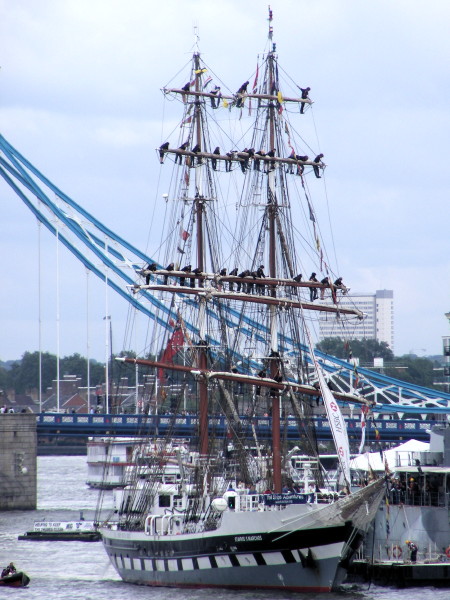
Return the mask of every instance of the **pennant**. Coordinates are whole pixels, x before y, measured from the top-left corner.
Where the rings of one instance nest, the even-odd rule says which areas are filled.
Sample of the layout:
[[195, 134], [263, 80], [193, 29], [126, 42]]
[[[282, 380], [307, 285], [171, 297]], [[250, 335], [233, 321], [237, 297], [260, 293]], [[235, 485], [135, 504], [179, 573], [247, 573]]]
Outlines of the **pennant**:
[[181, 234], [182, 239], [185, 241], [190, 237], [190, 234], [185, 230], [183, 230]]
[[361, 409], [361, 440], [358, 452], [360, 454], [362, 454], [365, 442], [366, 430], [366, 415], [368, 411], [368, 407], [364, 405]]
[[207, 69], [205, 68], [203, 69], [198, 69], [193, 72], [197, 75], [207, 72]]
[[259, 74], [259, 65], [257, 64], [256, 70], [255, 77], [253, 85], [253, 93], [256, 93], [257, 89], [258, 80]]
[[210, 76], [208, 76], [203, 86], [203, 89], [205, 89], [208, 84], [212, 81], [212, 77]]
[[278, 91], [277, 95], [277, 99], [280, 104], [284, 101], [281, 91]]
[[184, 180], [186, 185], [189, 186], [190, 178], [189, 172], [190, 171], [186, 170], [184, 176]]
[[183, 125], [191, 123], [193, 118], [194, 117], [190, 116], [185, 119], [181, 121], [180, 128], [184, 126]]
[[384, 465], [386, 474], [389, 475], [391, 474], [391, 471], [388, 464], [387, 459], [385, 454], [384, 459]]

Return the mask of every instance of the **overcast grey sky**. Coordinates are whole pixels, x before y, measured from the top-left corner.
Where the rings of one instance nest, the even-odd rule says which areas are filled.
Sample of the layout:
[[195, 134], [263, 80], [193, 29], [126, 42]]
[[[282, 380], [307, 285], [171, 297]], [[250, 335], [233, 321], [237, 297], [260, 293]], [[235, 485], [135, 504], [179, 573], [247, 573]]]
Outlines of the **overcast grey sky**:
[[[450, 2], [446, 0], [376, 0], [273, 0], [274, 27], [280, 63], [299, 83], [310, 86], [319, 143], [327, 162], [326, 181], [340, 272], [354, 292], [373, 292], [377, 289], [394, 289], [395, 315], [395, 353], [441, 354], [443, 336], [450, 332], [444, 313], [450, 311], [449, 193], [450, 85]], [[188, 61], [193, 45], [193, 26], [198, 25], [202, 53], [224, 80], [237, 88], [254, 71], [257, 54], [264, 50], [267, 32], [267, 3], [259, 1], [164, 0], [0, 0], [0, 121], [2, 134], [49, 179], [112, 229], [145, 251], [147, 247], [149, 206], [153, 202], [157, 165], [154, 149], [161, 141], [162, 96], [159, 90]], [[37, 271], [38, 229], [33, 215], [2, 180], [0, 184], [1, 319], [0, 360], [14, 359], [39, 348], [38, 275]], [[63, 270], [59, 337], [55, 328], [55, 239], [42, 230], [40, 252], [48, 273], [41, 273], [41, 349], [48, 351], [62, 354], [86, 353], [85, 271], [62, 248], [59, 259]], [[104, 291], [92, 280], [90, 317], [93, 321], [89, 354], [101, 360], [104, 355]], [[121, 350], [127, 307], [112, 297], [108, 308], [114, 324], [114, 351]], [[66, 285], [64, 277], [70, 277], [73, 285]]]

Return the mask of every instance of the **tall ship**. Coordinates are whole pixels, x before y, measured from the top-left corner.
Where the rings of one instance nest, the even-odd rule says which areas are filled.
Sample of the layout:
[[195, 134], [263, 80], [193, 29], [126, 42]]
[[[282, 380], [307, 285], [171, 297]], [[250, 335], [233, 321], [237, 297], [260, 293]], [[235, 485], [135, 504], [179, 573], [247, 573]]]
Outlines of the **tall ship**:
[[[154, 375], [155, 386], [145, 410], [173, 420], [174, 426], [180, 414], [195, 415], [189, 445], [175, 455], [176, 469], [168, 472], [168, 439], [155, 436], [155, 451], [147, 458], [145, 474], [136, 469], [136, 476], [119, 494], [114, 515], [101, 525], [102, 542], [111, 562], [124, 581], [143, 585], [193, 588], [266, 589], [324, 592], [338, 588], [385, 491], [383, 478], [351, 493], [350, 460], [346, 426], [338, 403], [368, 404], [354, 388], [338, 389], [330, 384], [313, 348], [314, 322], [323, 315], [344, 324], [364, 317], [358, 310], [340, 304], [347, 289], [327, 256], [312, 195], [324, 171], [323, 153], [312, 150], [303, 137], [302, 125], [311, 108], [310, 87], [289, 77], [279, 63], [273, 31], [273, 15], [269, 9], [267, 46], [251, 76], [239, 85], [227, 86], [204, 61], [196, 41], [191, 61], [162, 91], [168, 106], [164, 138], [157, 143], [156, 156], [168, 186], [154, 217], [159, 222], [153, 237], [156, 249], [150, 264], [142, 265], [129, 292], [152, 304], [151, 340], [145, 357], [121, 356], [124, 366], [146, 368]], [[319, 402], [325, 405], [339, 459], [339, 486], [331, 490], [320, 462], [312, 415]], [[297, 446], [287, 440], [287, 421], [295, 417], [298, 429]], [[267, 417], [269, 434], [258, 431], [254, 417]], [[217, 425], [225, 417], [225, 430]]]

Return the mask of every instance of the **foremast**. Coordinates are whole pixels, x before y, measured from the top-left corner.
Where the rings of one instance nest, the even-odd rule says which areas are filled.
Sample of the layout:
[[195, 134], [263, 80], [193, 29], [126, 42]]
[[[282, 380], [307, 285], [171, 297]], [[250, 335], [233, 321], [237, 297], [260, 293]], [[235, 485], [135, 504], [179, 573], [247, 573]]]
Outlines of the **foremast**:
[[[203, 193], [203, 180], [204, 166], [202, 161], [196, 165], [195, 172], [195, 186], [194, 213], [196, 216], [197, 263], [199, 272], [204, 272], [205, 268], [204, 259], [204, 245], [203, 216], [205, 201]], [[209, 451], [208, 444], [208, 394], [207, 381], [203, 379], [199, 381], [199, 450], [201, 457], [206, 457]], [[207, 368], [206, 314], [206, 300], [203, 295], [199, 297], [199, 332], [198, 355], [198, 367], [203, 370]], [[196, 146], [201, 151], [202, 143], [202, 128], [201, 109], [200, 102], [196, 101], [194, 109], [194, 124], [196, 135]], [[196, 74], [201, 70], [199, 52], [194, 53], [194, 71]], [[195, 77], [195, 91], [200, 92], [200, 77]], [[199, 287], [203, 287], [202, 279], [199, 283]]]

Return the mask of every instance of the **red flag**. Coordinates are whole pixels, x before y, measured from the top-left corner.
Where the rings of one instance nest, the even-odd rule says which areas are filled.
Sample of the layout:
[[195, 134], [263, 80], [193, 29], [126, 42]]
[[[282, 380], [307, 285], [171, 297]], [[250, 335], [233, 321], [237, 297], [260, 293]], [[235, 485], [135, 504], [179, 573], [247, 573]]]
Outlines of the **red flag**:
[[181, 234], [182, 239], [185, 241], [190, 237], [190, 234], [185, 230], [183, 230]]
[[[184, 337], [183, 332], [181, 327], [177, 327], [170, 338], [161, 358], [161, 362], [168, 364], [173, 364], [173, 359], [179, 350], [183, 347], [184, 341]], [[158, 371], [158, 377], [160, 380], [164, 378], [164, 369], [161, 367]]]

